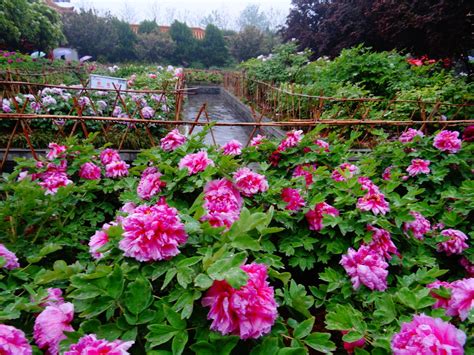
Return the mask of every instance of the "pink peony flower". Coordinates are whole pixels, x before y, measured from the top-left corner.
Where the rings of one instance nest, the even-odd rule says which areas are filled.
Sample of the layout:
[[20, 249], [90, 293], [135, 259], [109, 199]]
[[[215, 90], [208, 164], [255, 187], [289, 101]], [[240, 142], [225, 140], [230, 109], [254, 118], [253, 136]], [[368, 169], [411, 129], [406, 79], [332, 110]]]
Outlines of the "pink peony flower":
[[420, 315], [415, 315], [412, 321], [408, 323], [403, 323], [399, 333], [394, 334], [391, 341], [391, 349], [395, 355], [424, 354], [441, 354], [460, 355], [464, 354], [463, 346], [466, 340], [466, 334], [449, 323], [439, 318], [433, 318], [422, 314]]
[[225, 280], [219, 281], [215, 281], [206, 293], [202, 301], [203, 307], [211, 307], [207, 318], [212, 320], [211, 329], [219, 332], [224, 335], [229, 334], [238, 335], [241, 339], [258, 338], [265, 334], [269, 333], [278, 315], [277, 310], [277, 305], [274, 298], [274, 291], [267, 281], [267, 267], [263, 264], [252, 263], [252, 264], [240, 266], [247, 274], [249, 278], [247, 284], [238, 289], [232, 288]]
[[113, 161], [105, 166], [106, 173], [106, 177], [113, 178], [127, 176], [129, 172], [128, 171], [129, 165], [124, 161], [120, 160], [118, 161]]
[[68, 177], [66, 173], [60, 172], [55, 173], [51, 173], [45, 174], [42, 175], [43, 181], [38, 183], [42, 188], [46, 190], [45, 193], [46, 195], [51, 194], [51, 195], [56, 194], [59, 188], [66, 186], [73, 183]]
[[447, 310], [447, 315], [452, 316], [459, 316], [462, 321], [466, 320], [470, 311], [474, 308], [474, 278], [465, 279], [456, 281], [451, 284], [451, 297], [448, 303]]
[[282, 157], [280, 152], [277, 150], [276, 149], [269, 157], [269, 162], [272, 166], [277, 167]]
[[392, 166], [388, 166], [390, 167], [387, 167], [384, 171], [382, 175], [383, 180], [387, 180], [386, 181], [391, 179], [391, 171], [393, 167]]
[[178, 129], [173, 129], [175, 130], [170, 131], [165, 137], [160, 140], [161, 144], [161, 148], [166, 151], [173, 151], [184, 144], [186, 141], [186, 137], [179, 132]]
[[[437, 302], [431, 307], [436, 308], [442, 308], [447, 309], [450, 298], [444, 298], [432, 291], [431, 293], [430, 291], [430, 296], [431, 296], [437, 300]], [[441, 287], [443, 287], [447, 289], [451, 289], [451, 283], [437, 280], [436, 281], [427, 285], [426, 287], [430, 289], [438, 289]]]
[[136, 205], [135, 203], [131, 202], [127, 202], [121, 207], [120, 211], [128, 214], [134, 213], [133, 212], [137, 206]]
[[151, 206], [142, 205], [138, 207], [129, 215], [123, 219], [122, 226], [124, 231], [122, 240], [119, 243], [119, 248], [124, 251], [125, 256], [132, 257], [139, 261], [153, 261], [169, 259], [180, 253], [178, 247], [187, 241], [187, 234], [175, 208], [170, 207], [165, 203]]
[[440, 252], [445, 251], [447, 255], [458, 254], [462, 254], [463, 251], [468, 248], [468, 244], [466, 243], [467, 237], [464, 233], [458, 230], [452, 229], [446, 229], [441, 232], [442, 237], [449, 237], [450, 239], [446, 241], [438, 243], [437, 250]]
[[58, 145], [57, 143], [49, 143], [48, 147], [50, 148], [49, 152], [47, 153], [46, 157], [48, 160], [52, 160], [60, 157], [66, 151], [67, 147], [65, 146]]
[[162, 187], [166, 186], [166, 183], [160, 180], [162, 174], [158, 172], [144, 175], [143, 174], [137, 188], [137, 193], [139, 197], [143, 199], [148, 200], [155, 195], [160, 192]]
[[283, 188], [282, 190], [281, 197], [283, 201], [287, 203], [287, 205], [285, 209], [293, 211], [297, 211], [304, 207], [305, 206], [305, 202], [303, 198], [302, 198], [298, 189], [287, 188]]
[[11, 326], [0, 324], [0, 354], [5, 355], [32, 355], [32, 349], [23, 331]]
[[93, 180], [99, 180], [101, 177], [101, 171], [100, 167], [99, 167], [93, 163], [89, 162], [87, 162], [81, 166], [79, 172], [79, 176], [84, 179]]
[[222, 150], [224, 155], [240, 155], [242, 152], [242, 144], [238, 141], [234, 139], [232, 140], [231, 140], [227, 143], [221, 147], [221, 151]]
[[367, 194], [360, 198], [359, 198], [356, 207], [363, 211], [372, 211], [376, 215], [380, 212], [383, 216], [390, 210], [388, 202], [385, 200], [385, 196], [382, 193], [369, 191]]
[[425, 234], [431, 230], [431, 226], [430, 222], [419, 213], [415, 211], [411, 211], [410, 214], [416, 219], [413, 221], [404, 223], [403, 230], [407, 235], [410, 230], [414, 237], [420, 240], [423, 240]]
[[346, 180], [351, 178], [359, 171], [358, 167], [352, 164], [348, 163], [342, 163], [338, 168], [333, 171], [331, 176], [333, 180], [340, 182], [341, 181], [346, 181]]
[[181, 159], [178, 165], [179, 169], [187, 168], [189, 175], [195, 174], [201, 171], [203, 171], [209, 166], [214, 166], [214, 162], [208, 158], [207, 152], [203, 151], [199, 151], [201, 152], [187, 155]]
[[386, 230], [369, 225], [367, 229], [372, 232], [372, 241], [368, 245], [369, 248], [383, 256], [388, 260], [392, 258], [391, 254], [394, 254], [400, 257], [400, 253], [398, 252], [397, 248], [391, 239], [390, 233]]
[[423, 137], [424, 137], [424, 135], [422, 131], [411, 128], [407, 128], [409, 129], [407, 131], [402, 133], [403, 134], [399, 137], [399, 141], [403, 143], [407, 143], [413, 141], [413, 140], [416, 136]]
[[208, 221], [212, 226], [217, 227], [225, 226], [226, 228], [230, 228], [231, 226], [239, 217], [243, 201], [238, 190], [231, 181], [224, 179], [214, 180], [207, 183], [204, 189], [204, 207], [208, 214], [201, 218], [204, 221]]
[[63, 303], [63, 304], [47, 306], [39, 315], [35, 320], [34, 329], [34, 339], [39, 348], [45, 350], [48, 354], [55, 355], [59, 353], [59, 345], [60, 341], [66, 338], [64, 331], [70, 332], [74, 330], [70, 323], [72, 322], [74, 315], [74, 305], [71, 303]]
[[361, 186], [362, 190], [363, 190], [374, 193], [378, 193], [380, 192], [378, 186], [373, 183], [369, 178], [365, 177], [359, 177], [358, 179], [358, 183], [362, 185]]
[[324, 215], [337, 216], [339, 215], [339, 211], [335, 208], [325, 202], [316, 204], [314, 210], [309, 210], [305, 215], [307, 221], [309, 225], [310, 230], [318, 231], [322, 230], [323, 226], [323, 219]]
[[252, 140], [250, 142], [250, 146], [254, 146], [255, 147], [261, 144], [266, 137], [260, 134], [252, 138]]
[[304, 136], [302, 130], [294, 130], [286, 133], [286, 137], [281, 141], [277, 149], [277, 151], [284, 151], [290, 148], [297, 146]]
[[410, 164], [406, 170], [409, 174], [410, 176], [414, 176], [422, 173], [426, 174], [430, 173], [430, 167], [429, 169], [430, 162], [429, 160], [415, 159], [413, 159]]
[[323, 150], [326, 152], [330, 152], [329, 151], [330, 146], [329, 143], [328, 143], [323, 140], [317, 139], [314, 143], [320, 147], [324, 149]]
[[459, 139], [459, 132], [453, 131], [443, 130], [435, 136], [433, 146], [438, 149], [442, 151], [446, 151], [449, 153], [457, 153], [461, 148], [461, 139]]
[[242, 168], [237, 170], [233, 175], [237, 189], [245, 196], [250, 197], [257, 193], [267, 191], [269, 187], [268, 183], [265, 176], [254, 172], [247, 168]]
[[118, 339], [111, 342], [104, 339], [97, 339], [97, 336], [95, 334], [85, 335], [86, 336], [81, 337], [77, 343], [70, 346], [69, 350], [64, 353], [64, 355], [123, 355], [127, 355], [130, 353], [127, 351], [134, 343], [134, 341], [129, 341], [125, 342]]
[[3, 258], [5, 263], [2, 267], [10, 270], [21, 267], [20, 266], [19, 262], [18, 264], [18, 259], [16, 255], [5, 247], [4, 245], [0, 243], [0, 258]]
[[89, 247], [89, 251], [94, 259], [98, 260], [104, 257], [104, 253], [98, 251], [109, 242], [109, 237], [107, 233], [108, 229], [112, 226], [117, 225], [116, 221], [110, 223], [106, 223], [102, 226], [101, 230], [96, 231], [96, 232], [90, 239], [89, 244], [88, 242]]
[[119, 154], [116, 150], [109, 148], [105, 149], [100, 153], [100, 159], [103, 165], [107, 165], [115, 161], [121, 161], [121, 158]]
[[387, 272], [388, 265], [383, 256], [367, 246], [362, 246], [356, 251], [349, 247], [347, 254], [342, 256], [340, 263], [351, 278], [351, 281], [354, 289], [356, 290], [363, 284], [372, 290], [384, 291], [387, 287], [387, 282], [388, 270]]
[[[354, 353], [355, 349], [358, 348], [363, 348], [365, 345], [365, 339], [363, 336], [362, 338], [353, 342], [347, 342], [343, 341], [343, 346], [349, 355], [350, 354]], [[348, 333], [348, 331], [341, 331], [343, 335]]]
[[306, 186], [310, 186], [313, 182], [313, 175], [317, 168], [316, 164], [301, 164], [296, 167], [293, 172], [293, 177], [297, 177], [302, 176], [305, 178]]

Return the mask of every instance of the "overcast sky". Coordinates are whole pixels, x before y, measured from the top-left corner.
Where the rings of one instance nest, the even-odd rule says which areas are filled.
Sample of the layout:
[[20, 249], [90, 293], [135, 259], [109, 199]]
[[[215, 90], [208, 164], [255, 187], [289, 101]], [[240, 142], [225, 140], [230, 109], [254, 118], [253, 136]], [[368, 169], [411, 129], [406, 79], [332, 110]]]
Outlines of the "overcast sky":
[[257, 1], [247, 0], [172, 0], [71, 0], [70, 3], [77, 8], [83, 7], [88, 8], [92, 7], [102, 11], [109, 11], [116, 16], [121, 17], [132, 22], [139, 22], [144, 19], [151, 19], [156, 16], [158, 21], [163, 22], [167, 22], [170, 18], [175, 17], [179, 20], [185, 20], [192, 25], [198, 25], [199, 20], [213, 10], [217, 10], [221, 13], [225, 14], [234, 21], [245, 7], [250, 4], [258, 4], [261, 10], [266, 12], [272, 9], [275, 13], [284, 18], [289, 11], [291, 0], [261, 0]]

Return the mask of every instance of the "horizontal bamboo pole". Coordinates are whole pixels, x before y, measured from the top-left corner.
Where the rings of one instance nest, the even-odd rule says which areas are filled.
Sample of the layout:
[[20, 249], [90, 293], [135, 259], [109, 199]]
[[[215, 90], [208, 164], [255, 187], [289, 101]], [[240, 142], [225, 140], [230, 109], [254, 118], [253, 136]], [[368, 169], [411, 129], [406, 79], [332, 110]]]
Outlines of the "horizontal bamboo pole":
[[[390, 121], [382, 120], [321, 120], [317, 121], [311, 120], [292, 121], [282, 122], [230, 122], [212, 121], [211, 123], [216, 126], [273, 127], [309, 127], [321, 125], [335, 125], [339, 126], [364, 125], [406, 126], [413, 125], [439, 124], [446, 125], [474, 125], [474, 119], [456, 120], [418, 121], [408, 121], [394, 120]], [[94, 116], [68, 116], [27, 114], [1, 113], [0, 120], [19, 120], [17, 119], [29, 120], [48, 119], [52, 121], [57, 120], [86, 121], [100, 121], [122, 123], [130, 123], [135, 124], [140, 123], [144, 124], [167, 125], [191, 125], [195, 124], [201, 126], [209, 125], [209, 122], [182, 121], [174, 120], [166, 121], [146, 119], [137, 119], [110, 117]]]
[[10, 81], [0, 80], [0, 85], [15, 85], [36, 86], [52, 88], [58, 88], [66, 90], [71, 90], [80, 91], [84, 90], [99, 91], [106, 91], [126, 93], [130, 92], [131, 93], [159, 94], [164, 94], [185, 93], [189, 91], [194, 91], [198, 88], [193, 88], [179, 89], [170, 91], [162, 90], [134, 90], [126, 89], [128, 90], [116, 89], [105, 89], [91, 88], [80, 86], [70, 86], [47, 84], [36, 83], [17, 81]]

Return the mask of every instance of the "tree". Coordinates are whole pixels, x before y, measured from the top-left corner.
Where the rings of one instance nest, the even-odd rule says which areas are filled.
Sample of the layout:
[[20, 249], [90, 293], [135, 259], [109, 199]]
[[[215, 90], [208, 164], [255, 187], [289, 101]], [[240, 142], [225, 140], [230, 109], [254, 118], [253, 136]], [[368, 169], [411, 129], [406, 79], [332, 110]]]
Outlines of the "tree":
[[173, 56], [176, 49], [176, 43], [173, 41], [168, 33], [162, 33], [157, 29], [149, 33], [143, 33], [138, 35], [137, 43], [135, 47], [138, 58], [142, 61], [154, 63], [160, 63], [172, 61]]
[[201, 26], [208, 27], [206, 26], [210, 24], [214, 25], [220, 29], [227, 29], [229, 26], [229, 19], [230, 17], [228, 13], [216, 10], [214, 10], [202, 18], [200, 22]]
[[118, 40], [113, 48], [112, 53], [113, 61], [126, 61], [133, 60], [137, 57], [134, 50], [137, 40], [137, 36], [131, 29], [130, 25], [126, 22], [114, 17], [110, 19], [110, 24], [117, 35]]
[[395, 49], [408, 51], [415, 55], [427, 54], [436, 57], [441, 57], [458, 55], [472, 48], [471, 21], [473, 6], [466, 0], [440, 0], [433, 2], [427, 2], [423, 0], [402, 0], [396, 1], [374, 0], [355, 0], [350, 2], [343, 0], [292, 0], [293, 6], [282, 32], [284, 39], [297, 38], [302, 48], [309, 48], [313, 50], [316, 56], [326, 55], [335, 56], [343, 49], [362, 43], [376, 50], [388, 50]]
[[12, 49], [25, 50], [30, 50], [34, 49], [43, 50], [47, 50], [53, 48], [59, 44], [64, 40], [61, 21], [59, 15], [53, 10], [42, 3], [37, 1], [15, 0], [2, 0], [0, 6], [0, 41], [0, 45], [6, 46]]
[[156, 22], [156, 20], [144, 20], [139, 24], [138, 33], [150, 33], [158, 29], [158, 25]]
[[98, 59], [104, 59], [113, 60], [113, 54], [111, 50], [119, 41], [119, 37], [116, 28], [111, 24], [112, 18], [110, 15], [107, 17], [100, 17], [92, 10], [85, 11], [83, 10], [79, 13], [74, 13], [68, 14], [63, 17], [64, 29], [69, 45], [77, 49], [81, 55], [90, 55]]
[[252, 5], [247, 5], [247, 7], [243, 9], [237, 21], [238, 25], [241, 30], [247, 27], [255, 27], [261, 30], [268, 30], [269, 26], [268, 20], [264, 12], [261, 12], [259, 6], [255, 4], [250, 4]]
[[203, 64], [208, 67], [213, 66], [223, 66], [227, 62], [228, 58], [228, 52], [224, 38], [222, 32], [215, 26], [211, 24], [206, 26], [205, 33], [205, 37], [200, 45], [201, 49], [201, 56]]
[[192, 31], [186, 24], [178, 21], [174, 21], [170, 27], [170, 31], [169, 32], [172, 39], [176, 44], [176, 48], [173, 57], [173, 61], [177, 64], [185, 65], [189, 65], [193, 60], [195, 56], [197, 48], [197, 42], [193, 36]]
[[252, 26], [248, 26], [241, 30], [238, 34], [231, 38], [231, 52], [234, 57], [239, 61], [243, 61], [257, 56], [261, 54], [267, 54], [270, 52], [271, 48], [266, 47], [265, 42], [265, 35], [263, 31], [256, 27]]

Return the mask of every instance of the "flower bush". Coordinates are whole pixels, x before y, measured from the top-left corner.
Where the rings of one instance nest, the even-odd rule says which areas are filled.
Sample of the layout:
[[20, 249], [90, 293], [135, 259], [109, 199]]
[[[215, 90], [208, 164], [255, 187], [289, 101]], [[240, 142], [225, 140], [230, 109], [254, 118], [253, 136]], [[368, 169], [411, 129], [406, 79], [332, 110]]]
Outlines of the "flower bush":
[[[104, 149], [96, 150], [88, 140], [79, 145], [73, 138], [60, 143], [65, 149], [38, 160], [19, 160], [14, 173], [2, 175], [0, 210], [0, 351], [27, 354], [47, 349], [51, 353], [75, 354], [105, 349], [119, 353], [197, 353], [303, 354], [316, 352], [395, 353], [470, 353], [473, 349], [473, 283], [472, 214], [474, 187], [472, 180], [473, 146], [466, 141], [441, 146], [451, 150], [439, 149], [434, 143], [439, 134], [412, 134], [412, 139], [390, 139], [379, 131], [380, 144], [367, 154], [350, 151], [360, 133], [354, 132], [343, 142], [334, 133], [321, 137], [321, 131], [291, 133], [283, 142], [263, 139], [255, 146], [243, 148], [240, 155], [225, 155], [221, 149], [202, 144], [206, 129], [196, 135], [141, 152], [124, 174], [107, 175], [107, 165], [122, 161], [119, 152]], [[415, 160], [429, 161], [429, 173], [409, 175], [407, 168]], [[41, 183], [58, 173], [70, 183], [59, 185], [53, 190]], [[449, 134], [451, 141], [461, 135]]]

